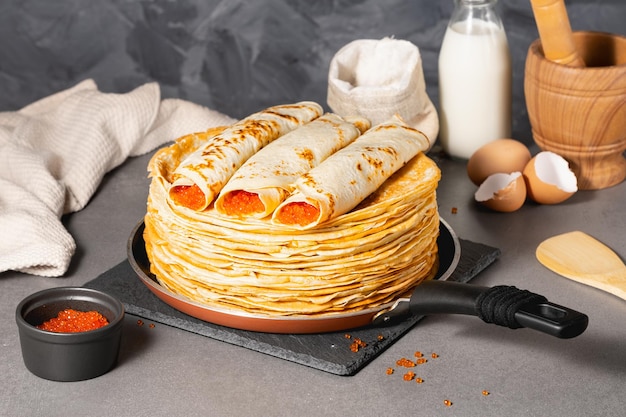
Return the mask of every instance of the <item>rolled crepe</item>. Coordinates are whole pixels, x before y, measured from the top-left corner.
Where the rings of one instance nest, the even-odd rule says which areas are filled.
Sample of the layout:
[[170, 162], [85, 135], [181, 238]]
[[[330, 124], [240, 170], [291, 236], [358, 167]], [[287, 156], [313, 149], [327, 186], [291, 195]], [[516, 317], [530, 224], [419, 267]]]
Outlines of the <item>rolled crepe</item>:
[[170, 199], [176, 204], [197, 211], [202, 211], [208, 207], [232, 175], [245, 161], [270, 142], [294, 129], [319, 117], [323, 112], [322, 106], [313, 102], [301, 102], [297, 104], [274, 106], [244, 118], [208, 140], [193, 153], [183, 160], [173, 173], [173, 182], [167, 193]]
[[235, 173], [221, 191], [215, 203], [215, 207], [218, 212], [229, 216], [263, 218], [271, 214], [280, 203], [293, 191], [295, 181], [331, 155], [355, 140], [359, 135], [370, 127], [369, 120], [359, 117], [344, 119], [337, 115], [328, 113], [307, 124], [288, 133], [263, 148], [244, 163]]
[[381, 185], [394, 173], [420, 152], [429, 149], [429, 139], [420, 131], [410, 127], [398, 116], [394, 116], [391, 120], [373, 127], [349, 145], [329, 157], [319, 165], [296, 180], [294, 193], [285, 200], [273, 213], [272, 220], [274, 224], [290, 225], [300, 229], [308, 229], [351, 210]]

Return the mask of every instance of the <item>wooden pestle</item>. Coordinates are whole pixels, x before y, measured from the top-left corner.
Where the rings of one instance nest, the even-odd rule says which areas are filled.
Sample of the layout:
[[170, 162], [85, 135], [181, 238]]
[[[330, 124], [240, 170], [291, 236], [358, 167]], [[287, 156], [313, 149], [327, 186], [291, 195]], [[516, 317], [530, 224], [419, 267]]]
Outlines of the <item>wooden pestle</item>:
[[540, 38], [544, 55], [549, 60], [561, 64], [574, 67], [585, 67], [585, 63], [578, 53], [573, 40], [571, 28], [565, 5], [563, 0], [531, 0], [532, 7]]

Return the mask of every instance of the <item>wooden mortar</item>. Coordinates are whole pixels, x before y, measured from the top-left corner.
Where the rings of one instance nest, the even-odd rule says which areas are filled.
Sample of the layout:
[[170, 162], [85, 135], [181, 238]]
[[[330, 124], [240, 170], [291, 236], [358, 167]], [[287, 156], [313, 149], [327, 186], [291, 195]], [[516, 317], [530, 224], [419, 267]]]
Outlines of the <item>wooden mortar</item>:
[[531, 44], [526, 58], [524, 88], [527, 108], [534, 140], [542, 150], [555, 152], [567, 160], [578, 179], [578, 189], [602, 189], [618, 184], [626, 178], [626, 160], [623, 155], [626, 148], [626, 36], [597, 32], [573, 32], [573, 38], [578, 52], [586, 64], [586, 67], [575, 67], [558, 64], [545, 58], [540, 38]]

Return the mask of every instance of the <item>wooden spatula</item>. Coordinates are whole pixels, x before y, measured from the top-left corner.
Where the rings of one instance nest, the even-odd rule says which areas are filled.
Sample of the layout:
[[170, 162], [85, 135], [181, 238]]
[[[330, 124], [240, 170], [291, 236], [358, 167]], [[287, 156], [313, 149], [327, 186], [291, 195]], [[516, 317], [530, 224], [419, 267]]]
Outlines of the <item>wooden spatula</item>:
[[611, 249], [596, 239], [581, 231], [573, 231], [546, 239], [537, 247], [536, 256], [541, 264], [556, 273], [581, 283], [603, 290], [626, 300], [626, 265]]

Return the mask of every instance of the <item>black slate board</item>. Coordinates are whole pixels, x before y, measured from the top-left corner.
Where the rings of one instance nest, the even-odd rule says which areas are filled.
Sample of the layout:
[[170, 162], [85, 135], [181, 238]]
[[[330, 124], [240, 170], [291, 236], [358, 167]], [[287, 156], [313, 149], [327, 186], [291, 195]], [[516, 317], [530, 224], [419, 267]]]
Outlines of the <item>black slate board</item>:
[[[171, 307], [157, 298], [138, 278], [127, 260], [126, 260], [89, 282], [84, 286], [107, 292], [122, 301], [128, 313], [154, 322], [168, 325], [273, 356], [334, 374], [347, 376], [355, 374], [416, 324], [424, 316], [414, 316], [393, 325], [384, 327], [367, 327], [346, 331], [318, 334], [278, 334], [254, 332], [230, 328], [205, 322], [185, 314]], [[457, 268], [448, 281], [467, 282], [497, 259], [501, 250], [486, 245], [460, 239], [461, 255]], [[355, 352], [350, 351], [350, 344], [358, 337], [368, 345]], [[350, 335], [352, 339], [346, 339], [346, 334]]]

